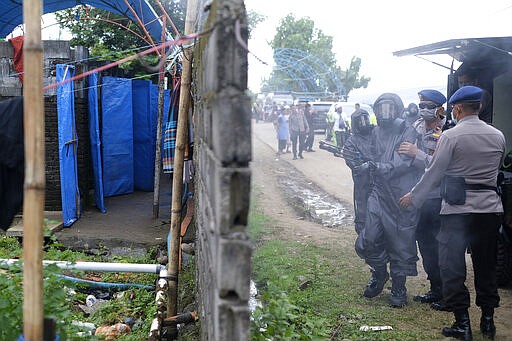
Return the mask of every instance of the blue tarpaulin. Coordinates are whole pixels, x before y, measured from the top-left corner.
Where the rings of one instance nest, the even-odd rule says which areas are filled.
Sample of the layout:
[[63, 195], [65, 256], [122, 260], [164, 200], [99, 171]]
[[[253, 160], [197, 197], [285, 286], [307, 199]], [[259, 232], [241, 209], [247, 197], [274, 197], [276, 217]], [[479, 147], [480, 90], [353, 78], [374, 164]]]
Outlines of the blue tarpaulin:
[[132, 81], [129, 79], [110, 77], [102, 77], [102, 125], [103, 175], [104, 193], [105, 197], [116, 195], [131, 193], [134, 189], [133, 143], [133, 117], [132, 94]]
[[106, 211], [104, 203], [102, 162], [101, 151], [101, 139], [99, 125], [98, 94], [98, 74], [95, 73], [89, 76], [89, 89], [88, 93], [89, 115], [89, 125], [90, 135], [91, 155], [93, 168], [94, 184], [94, 195], [97, 208], [104, 214]]
[[[134, 134], [134, 181], [136, 190], [153, 191], [154, 187], [154, 171], [156, 144], [156, 137], [158, 114], [158, 86], [149, 81], [137, 80], [133, 82], [133, 100]], [[170, 103], [170, 90], [164, 90], [164, 115], [168, 110]], [[165, 116], [163, 120], [165, 123]]]
[[133, 116], [134, 128], [133, 132], [134, 140], [134, 179], [135, 189], [146, 191], [152, 191], [154, 186], [154, 173], [155, 151], [156, 140], [157, 112], [154, 107], [152, 85], [150, 81], [140, 80], [132, 81], [133, 87]]
[[[132, 21], [136, 22], [136, 18], [129, 8], [127, 2], [137, 14], [137, 15], [143, 22], [146, 28], [156, 42], [161, 41], [162, 23], [153, 9], [146, 0], [129, 0], [125, 2], [125, 0], [43, 0], [43, 14], [52, 13], [61, 10], [79, 5], [88, 5], [130, 18]], [[23, 23], [23, 0], [0, 0], [0, 37], [4, 37], [11, 33], [14, 28]]]
[[[80, 216], [80, 194], [78, 184], [78, 172], [77, 161], [78, 137], [76, 131], [74, 104], [74, 86], [73, 82], [68, 82], [58, 87], [57, 92], [58, 132], [59, 149], [60, 171], [60, 176], [63, 220], [64, 226], [69, 226], [75, 222]], [[56, 71], [57, 82], [71, 78], [74, 73], [74, 67], [62, 64], [57, 64]]]

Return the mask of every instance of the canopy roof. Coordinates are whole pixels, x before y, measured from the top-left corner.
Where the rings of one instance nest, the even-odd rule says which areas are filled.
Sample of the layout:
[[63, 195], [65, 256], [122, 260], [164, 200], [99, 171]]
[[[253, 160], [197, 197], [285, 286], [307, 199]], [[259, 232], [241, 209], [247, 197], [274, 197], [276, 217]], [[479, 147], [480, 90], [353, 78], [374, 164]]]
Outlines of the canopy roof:
[[461, 62], [468, 60], [474, 60], [483, 59], [491, 53], [501, 52], [505, 55], [512, 55], [512, 37], [489, 37], [485, 38], [477, 38], [455, 39], [438, 42], [393, 52], [393, 56], [422, 55], [431, 55], [446, 54]]
[[[43, 14], [54, 12], [79, 5], [88, 5], [109, 11], [113, 13], [127, 17], [137, 23], [136, 18], [127, 4], [137, 13], [137, 17], [143, 22], [146, 28], [156, 42], [161, 40], [162, 23], [154, 10], [146, 0], [129, 0], [125, 2], [124, 0], [43, 0]], [[5, 37], [10, 33], [19, 25], [23, 23], [23, 0], [0, 0], [0, 33], [0, 37]]]

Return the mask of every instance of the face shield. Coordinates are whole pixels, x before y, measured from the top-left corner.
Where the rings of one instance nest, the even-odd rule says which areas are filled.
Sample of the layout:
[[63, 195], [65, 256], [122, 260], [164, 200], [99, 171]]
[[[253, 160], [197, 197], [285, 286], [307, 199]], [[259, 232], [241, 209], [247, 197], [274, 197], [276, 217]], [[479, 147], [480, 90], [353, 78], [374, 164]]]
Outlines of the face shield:
[[361, 114], [353, 120], [353, 124], [354, 128], [360, 131], [363, 135], [368, 133], [371, 129], [371, 127], [370, 118], [368, 114]]
[[382, 123], [392, 122], [399, 114], [397, 110], [397, 108], [394, 102], [390, 101], [382, 101], [378, 103], [377, 103], [374, 108], [379, 125]]

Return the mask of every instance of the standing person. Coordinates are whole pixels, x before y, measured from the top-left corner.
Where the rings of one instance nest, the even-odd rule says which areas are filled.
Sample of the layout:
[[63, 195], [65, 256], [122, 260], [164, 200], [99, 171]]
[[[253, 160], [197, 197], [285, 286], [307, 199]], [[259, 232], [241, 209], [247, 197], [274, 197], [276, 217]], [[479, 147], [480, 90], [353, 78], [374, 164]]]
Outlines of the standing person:
[[309, 132], [306, 139], [305, 144], [305, 150], [309, 152], [314, 152], [313, 148], [312, 148], [314, 144], [314, 138], [315, 132], [313, 119], [315, 114], [314, 110], [309, 103], [306, 103], [304, 113], [305, 116], [309, 126]]
[[304, 115], [304, 109], [298, 106], [292, 110], [289, 119], [289, 123], [290, 137], [292, 144], [293, 160], [297, 160], [297, 144], [298, 146], [298, 156], [302, 159], [304, 158], [302, 154], [305, 148], [305, 141], [306, 135], [309, 131], [309, 126], [307, 121]]
[[439, 242], [439, 258], [441, 273], [443, 294], [446, 304], [454, 311], [455, 321], [452, 326], [443, 328], [442, 335], [465, 340], [473, 340], [468, 309], [470, 305], [469, 291], [465, 285], [466, 275], [465, 252], [470, 247], [473, 264], [476, 295], [476, 303], [481, 309], [480, 329], [484, 337], [494, 339], [496, 331], [493, 319], [495, 307], [499, 305], [496, 276], [497, 236], [503, 210], [502, 204], [496, 188], [498, 172], [504, 158], [506, 145], [504, 136], [500, 131], [480, 120], [478, 116], [483, 90], [474, 86], [463, 86], [452, 95], [449, 101], [453, 108], [452, 115], [457, 124], [442, 134], [431, 162], [424, 175], [411, 191], [400, 199], [400, 206], [405, 207], [411, 206], [420, 207], [427, 198], [431, 188], [441, 185], [441, 227], [437, 238]]
[[371, 159], [370, 140], [372, 126], [370, 123], [370, 116], [368, 112], [362, 108], [353, 113], [351, 117], [352, 124], [352, 133], [345, 143], [342, 152], [343, 157], [347, 165], [352, 171], [353, 184], [354, 216], [355, 229], [358, 235], [364, 227], [367, 208], [367, 202], [371, 187], [371, 175], [369, 169], [362, 169], [358, 170], [358, 166]]
[[[423, 266], [430, 282], [430, 289], [426, 294], [414, 296], [412, 300], [424, 303], [438, 303], [434, 307], [439, 306], [442, 299], [442, 285], [439, 264], [438, 249], [438, 242], [435, 238], [439, 232], [441, 221], [439, 213], [441, 207], [440, 186], [432, 187], [419, 211], [419, 219], [416, 231], [416, 238], [418, 246], [423, 262]], [[414, 165], [419, 168], [422, 172], [428, 167], [431, 161], [444, 124], [444, 110], [443, 105], [446, 101], [446, 97], [438, 90], [423, 90], [418, 93], [420, 99], [419, 106], [419, 119], [411, 125], [417, 132], [420, 137], [418, 144], [414, 144], [407, 142], [403, 142], [400, 146], [398, 152], [414, 158]]]
[[478, 75], [478, 71], [471, 68], [465, 65], [463, 65], [456, 71], [458, 84], [459, 88], [468, 85], [480, 87], [483, 92], [482, 97], [480, 103], [480, 108], [478, 114], [479, 118], [487, 123], [492, 123], [493, 115], [492, 111], [493, 101], [492, 95], [488, 91], [483, 88], [483, 85]]
[[334, 122], [333, 127], [335, 140], [336, 144], [340, 149], [343, 147], [345, 140], [347, 136], [348, 127], [348, 123], [347, 119], [343, 113], [343, 109], [341, 104], [337, 103], [335, 105]]
[[289, 126], [288, 119], [290, 110], [290, 106], [285, 106], [284, 110], [278, 117], [276, 121], [276, 128], [278, 143], [278, 150], [277, 154], [278, 156], [284, 153], [287, 146], [287, 142], [289, 137]]
[[338, 104], [333, 104], [330, 108], [326, 115], [326, 126], [327, 124], [326, 133], [326, 141], [331, 142], [334, 134], [334, 132], [333, 127], [334, 129], [335, 112], [337, 105]]
[[392, 281], [391, 295], [388, 301], [392, 307], [404, 307], [407, 303], [406, 276], [417, 276], [416, 263], [418, 259], [416, 249], [415, 230], [418, 219], [417, 209], [411, 208], [401, 208], [398, 204], [399, 198], [409, 191], [418, 180], [422, 172], [412, 166], [413, 159], [406, 155], [398, 153], [398, 146], [405, 141], [416, 144], [417, 134], [412, 127], [407, 127], [404, 120], [398, 117], [402, 114], [404, 108], [403, 103], [398, 95], [391, 93], [385, 93], [378, 97], [374, 104], [374, 110], [376, 114], [378, 126], [373, 129], [371, 139], [372, 160], [364, 163], [354, 169], [359, 172], [369, 168], [372, 172], [373, 185], [368, 199], [365, 226], [358, 236], [355, 247], [357, 253], [372, 269], [372, 275], [363, 294], [366, 298], [372, 298], [381, 293], [389, 277], [386, 264], [389, 264]]

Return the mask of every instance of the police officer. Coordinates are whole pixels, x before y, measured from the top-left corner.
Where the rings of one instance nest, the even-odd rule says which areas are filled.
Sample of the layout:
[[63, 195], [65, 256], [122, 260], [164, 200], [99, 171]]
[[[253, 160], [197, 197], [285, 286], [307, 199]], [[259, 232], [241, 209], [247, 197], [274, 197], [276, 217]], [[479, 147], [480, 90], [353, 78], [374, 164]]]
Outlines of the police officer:
[[448, 103], [452, 105], [452, 116], [457, 123], [455, 127], [444, 132], [440, 137], [434, 157], [422, 178], [411, 191], [400, 199], [400, 206], [405, 207], [412, 205], [419, 208], [427, 198], [431, 188], [441, 185], [441, 227], [437, 238], [439, 242], [439, 258], [441, 273], [443, 295], [447, 305], [453, 309], [455, 320], [453, 326], [443, 328], [442, 335], [465, 340], [473, 340], [468, 310], [470, 299], [468, 290], [464, 283], [466, 278], [465, 250], [470, 246], [473, 263], [476, 294], [476, 303], [481, 309], [480, 329], [484, 337], [494, 339], [496, 331], [493, 319], [495, 307], [499, 306], [496, 278], [496, 239], [503, 209], [501, 201], [496, 189], [497, 175], [505, 154], [506, 143], [502, 132], [478, 119], [482, 89], [474, 86], [464, 86], [457, 90], [451, 97]]
[[[423, 262], [423, 266], [430, 282], [430, 289], [427, 293], [413, 297], [414, 300], [422, 303], [432, 303], [441, 301], [442, 295], [440, 271], [438, 261], [438, 243], [436, 239], [440, 226], [440, 211], [441, 205], [440, 188], [438, 186], [430, 190], [426, 200], [420, 208], [419, 220], [416, 231], [416, 238]], [[406, 142], [402, 143], [399, 148], [399, 153], [405, 154], [414, 157], [414, 164], [423, 171], [427, 168], [432, 159], [443, 126], [445, 122], [443, 105], [446, 101], [446, 97], [440, 92], [436, 90], [426, 89], [418, 93], [420, 99], [419, 106], [419, 112], [420, 118], [415, 122], [412, 125], [419, 135], [420, 139], [417, 144]], [[433, 307], [441, 306], [439, 303]]]
[[358, 171], [358, 166], [371, 159], [370, 142], [371, 131], [373, 127], [370, 123], [370, 115], [365, 109], [357, 109], [351, 116], [351, 121], [352, 133], [343, 146], [342, 154], [348, 167], [351, 169], [353, 181], [354, 217], [355, 229], [358, 234], [364, 227], [367, 208], [367, 202], [371, 187], [370, 171], [367, 169]]
[[418, 216], [415, 208], [402, 209], [398, 204], [399, 198], [409, 191], [420, 178], [422, 171], [412, 166], [413, 157], [398, 153], [398, 146], [404, 141], [416, 143], [417, 134], [412, 127], [407, 127], [404, 120], [398, 117], [403, 113], [403, 103], [398, 95], [391, 93], [385, 93], [378, 97], [373, 107], [376, 114], [378, 126], [372, 130], [371, 141], [372, 161], [365, 162], [360, 166], [353, 169], [357, 172], [361, 172], [367, 169], [371, 169], [373, 185], [367, 203], [367, 213], [364, 228], [359, 234], [356, 241], [356, 252], [372, 269], [372, 275], [363, 294], [366, 298], [372, 298], [381, 293], [386, 282], [389, 278], [387, 267], [388, 262], [392, 280], [391, 295], [389, 299], [390, 306], [398, 308], [405, 306], [407, 302], [406, 276], [417, 276], [416, 263], [418, 259], [416, 250], [415, 231]]

